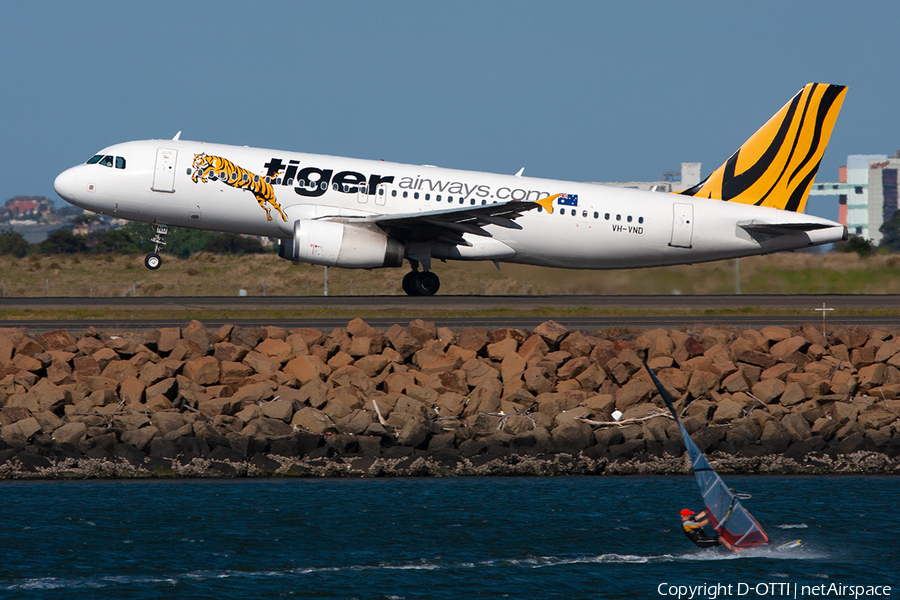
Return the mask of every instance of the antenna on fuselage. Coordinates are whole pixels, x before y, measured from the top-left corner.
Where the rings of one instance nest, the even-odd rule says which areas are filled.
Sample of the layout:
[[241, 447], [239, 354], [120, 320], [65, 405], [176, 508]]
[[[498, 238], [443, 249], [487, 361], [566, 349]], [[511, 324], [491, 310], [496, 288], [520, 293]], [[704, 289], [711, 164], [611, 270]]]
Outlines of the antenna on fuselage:
[[517, 177], [521, 177], [524, 171], [525, 167], [523, 167], [514, 175]]
[[171, 139], [174, 141], [178, 141], [182, 132], [183, 131], [178, 131], [174, 137]]

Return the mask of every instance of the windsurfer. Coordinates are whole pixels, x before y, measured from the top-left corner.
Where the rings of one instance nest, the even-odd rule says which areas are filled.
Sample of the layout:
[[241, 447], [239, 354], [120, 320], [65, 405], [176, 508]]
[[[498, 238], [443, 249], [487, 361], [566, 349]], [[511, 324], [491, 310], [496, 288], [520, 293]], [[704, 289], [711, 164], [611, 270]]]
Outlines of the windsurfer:
[[686, 536], [698, 546], [702, 548], [715, 547], [721, 545], [733, 552], [739, 551], [740, 549], [732, 545], [720, 535], [716, 536], [710, 536], [703, 529], [709, 522], [705, 511], [696, 514], [692, 511], [688, 509], [682, 509], [681, 514], [683, 529]]

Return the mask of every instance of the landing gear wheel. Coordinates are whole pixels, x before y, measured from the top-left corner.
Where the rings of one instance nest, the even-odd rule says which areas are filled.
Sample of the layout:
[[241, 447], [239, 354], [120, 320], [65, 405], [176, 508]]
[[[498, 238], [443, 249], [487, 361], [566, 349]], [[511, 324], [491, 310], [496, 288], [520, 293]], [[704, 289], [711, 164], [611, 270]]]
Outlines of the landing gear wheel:
[[434, 273], [429, 271], [416, 273], [415, 282], [415, 288], [418, 296], [433, 296], [438, 290], [440, 286], [440, 281], [438, 276]]
[[419, 274], [415, 271], [411, 271], [405, 275], [402, 280], [402, 288], [405, 293], [409, 296], [417, 296], [418, 294], [415, 285], [416, 276]]
[[146, 256], [144, 261], [145, 267], [151, 270], [156, 270], [160, 268], [161, 264], [161, 257], [155, 253], [151, 253]]

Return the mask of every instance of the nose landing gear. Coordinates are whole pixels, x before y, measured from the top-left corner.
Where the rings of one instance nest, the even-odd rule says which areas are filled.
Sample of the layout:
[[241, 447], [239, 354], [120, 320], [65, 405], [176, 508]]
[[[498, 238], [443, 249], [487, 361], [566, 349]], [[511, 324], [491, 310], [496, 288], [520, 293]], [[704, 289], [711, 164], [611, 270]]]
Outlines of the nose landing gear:
[[159, 254], [161, 247], [166, 245], [165, 238], [168, 232], [168, 228], [167, 225], [161, 224], [156, 224], [156, 235], [149, 241], [155, 244], [154, 252], [146, 256], [144, 260], [145, 267], [151, 270], [156, 270], [160, 268], [161, 264], [161, 258]]

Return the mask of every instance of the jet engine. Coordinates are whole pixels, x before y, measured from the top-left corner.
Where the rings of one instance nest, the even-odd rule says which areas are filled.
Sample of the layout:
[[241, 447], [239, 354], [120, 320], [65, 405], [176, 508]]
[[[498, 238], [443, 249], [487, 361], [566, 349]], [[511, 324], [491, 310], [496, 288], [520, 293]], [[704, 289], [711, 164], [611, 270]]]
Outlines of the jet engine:
[[404, 245], [389, 237], [381, 230], [332, 221], [302, 219], [294, 222], [292, 238], [279, 240], [278, 256], [292, 261], [348, 268], [362, 268], [397, 267], [402, 266], [405, 251]]

